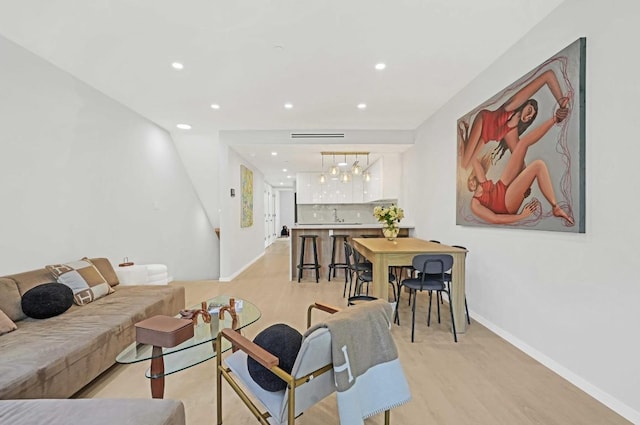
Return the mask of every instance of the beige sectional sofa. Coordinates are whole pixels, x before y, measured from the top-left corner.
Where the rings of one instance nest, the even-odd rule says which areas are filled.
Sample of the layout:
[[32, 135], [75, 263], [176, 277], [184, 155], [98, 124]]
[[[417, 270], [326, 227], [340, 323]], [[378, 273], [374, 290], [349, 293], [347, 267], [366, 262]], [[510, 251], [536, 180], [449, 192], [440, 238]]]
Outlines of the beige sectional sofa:
[[[114, 293], [82, 306], [74, 305], [62, 315], [40, 320], [25, 317], [21, 307], [21, 296], [30, 289], [44, 283], [55, 281], [46, 269], [42, 269], [0, 277], [0, 309], [16, 323], [18, 329], [0, 336], [0, 400], [17, 399], [57, 399], [70, 397], [114, 364], [116, 355], [135, 340], [135, 323], [143, 319], [157, 314], [174, 315], [185, 306], [184, 288], [171, 286], [118, 286], [118, 279], [108, 259], [90, 259], [114, 290]], [[4, 419], [2, 409], [13, 411], [4, 401], [0, 406], [0, 419]], [[134, 400], [142, 403], [152, 400]]]

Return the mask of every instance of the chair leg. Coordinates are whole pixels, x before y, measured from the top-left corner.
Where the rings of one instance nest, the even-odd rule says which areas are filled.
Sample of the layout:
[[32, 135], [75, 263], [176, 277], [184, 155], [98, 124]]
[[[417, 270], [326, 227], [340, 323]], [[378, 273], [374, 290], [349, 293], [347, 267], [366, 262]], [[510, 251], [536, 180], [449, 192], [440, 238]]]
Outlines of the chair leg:
[[390, 425], [390, 410], [386, 410], [385, 412], [385, 416], [384, 421], [385, 425]]
[[448, 293], [449, 303], [450, 314], [451, 318], [453, 331], [454, 341], [455, 342], [457, 343], [457, 334], [456, 330], [455, 323], [452, 306], [453, 304], [452, 297], [451, 299], [451, 294], [450, 292]]
[[[394, 316], [394, 323], [395, 323], [399, 326], [400, 326], [399, 313], [398, 311], [399, 303], [396, 303], [395, 307]], [[400, 285], [398, 289], [398, 292], [402, 286]]]
[[391, 286], [393, 293], [393, 299], [397, 304], [397, 299], [395, 283], [393, 282], [389, 282], [389, 283]]
[[466, 314], [467, 322], [470, 326], [471, 322], [470, 324], [470, 318], [468, 308], [466, 296], [465, 297], [465, 310]]
[[216, 358], [216, 392], [217, 404], [216, 408], [217, 412], [217, 425], [222, 425], [222, 375], [220, 370], [221, 366], [221, 360]]
[[345, 280], [343, 292], [343, 298], [345, 297], [346, 293], [347, 285], [349, 279], [349, 293], [351, 293], [351, 289], [352, 273], [350, 269], [345, 269]]
[[431, 311], [432, 301], [432, 291], [429, 291], [429, 305], [428, 312], [427, 325], [429, 328], [430, 324]]
[[[440, 306], [440, 302], [436, 302], [437, 308], [438, 323], [440, 324], [441, 323]], [[442, 300], [442, 296], [441, 291], [436, 291], [437, 295], [438, 296], [440, 300]]]
[[413, 290], [413, 296], [412, 315], [412, 320], [411, 339], [412, 344], [414, 341], [414, 337], [415, 319], [415, 315], [416, 299], [417, 291], [415, 290]]
[[400, 326], [400, 317], [398, 314], [398, 303], [396, 303], [396, 307], [393, 313], [393, 323], [398, 324], [396, 325]]

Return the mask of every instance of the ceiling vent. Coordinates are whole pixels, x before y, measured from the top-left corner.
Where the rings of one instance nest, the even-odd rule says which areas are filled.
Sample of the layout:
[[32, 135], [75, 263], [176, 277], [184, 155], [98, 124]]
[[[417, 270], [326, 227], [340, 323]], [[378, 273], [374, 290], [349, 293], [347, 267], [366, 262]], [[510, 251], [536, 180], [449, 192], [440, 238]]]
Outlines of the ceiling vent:
[[346, 134], [342, 133], [291, 133], [291, 139], [317, 139], [338, 138], [344, 138]]

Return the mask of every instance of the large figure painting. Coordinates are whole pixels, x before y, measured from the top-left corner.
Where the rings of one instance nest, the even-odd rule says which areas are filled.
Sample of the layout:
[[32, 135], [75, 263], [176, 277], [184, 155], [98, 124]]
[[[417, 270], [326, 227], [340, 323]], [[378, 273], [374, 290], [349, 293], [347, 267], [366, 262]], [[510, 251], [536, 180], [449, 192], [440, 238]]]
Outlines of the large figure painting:
[[241, 226], [242, 228], [251, 227], [253, 224], [253, 174], [251, 170], [242, 165], [240, 166], [241, 172]]
[[586, 39], [581, 38], [458, 120], [457, 131], [458, 160], [457, 165], [457, 225], [494, 226], [585, 233], [585, 171], [584, 96]]

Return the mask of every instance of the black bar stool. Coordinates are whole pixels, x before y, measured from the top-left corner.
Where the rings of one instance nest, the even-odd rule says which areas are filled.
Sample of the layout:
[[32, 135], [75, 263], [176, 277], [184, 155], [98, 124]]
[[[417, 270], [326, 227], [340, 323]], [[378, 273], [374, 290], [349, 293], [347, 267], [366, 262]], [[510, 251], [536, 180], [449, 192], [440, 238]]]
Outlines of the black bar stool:
[[[331, 281], [331, 275], [333, 270], [333, 277], [336, 278], [336, 269], [343, 269], [345, 276], [345, 285], [347, 281], [347, 274], [348, 264], [345, 262], [336, 262], [336, 242], [338, 242], [340, 247], [344, 246], [344, 242], [347, 242], [348, 236], [349, 235], [335, 234], [330, 236], [332, 243], [331, 263], [329, 264], [328, 281]], [[338, 241], [342, 237], [342, 242]]]
[[[316, 283], [320, 282], [319, 281], [319, 272], [320, 266], [318, 262], [317, 246], [316, 242], [318, 235], [300, 235], [301, 241], [300, 254], [300, 258], [298, 266], [297, 264], [298, 272], [298, 282], [300, 282], [302, 275], [303, 269], [315, 269]], [[304, 263], [305, 257], [305, 247], [307, 239], [311, 240], [313, 249], [314, 259], [314, 263]]]

